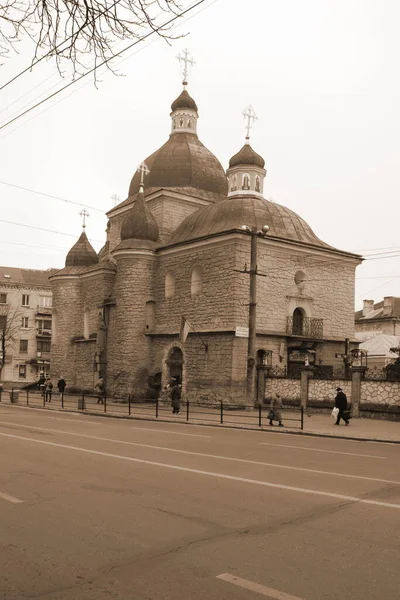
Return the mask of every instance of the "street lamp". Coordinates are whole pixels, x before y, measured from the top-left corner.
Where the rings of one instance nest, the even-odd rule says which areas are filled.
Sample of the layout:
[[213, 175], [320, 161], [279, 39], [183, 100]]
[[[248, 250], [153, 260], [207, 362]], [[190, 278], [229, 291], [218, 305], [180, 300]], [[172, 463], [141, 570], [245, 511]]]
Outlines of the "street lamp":
[[252, 236], [251, 237], [250, 268], [248, 272], [246, 266], [243, 272], [249, 274], [250, 278], [249, 303], [249, 329], [247, 359], [247, 404], [254, 403], [255, 395], [255, 384], [256, 362], [255, 347], [256, 349], [256, 316], [257, 294], [257, 276], [267, 276], [258, 272], [257, 267], [257, 244], [259, 236], [265, 238], [269, 231], [269, 225], [264, 225], [259, 231], [256, 226], [250, 227], [246, 225], [242, 225], [240, 229]]

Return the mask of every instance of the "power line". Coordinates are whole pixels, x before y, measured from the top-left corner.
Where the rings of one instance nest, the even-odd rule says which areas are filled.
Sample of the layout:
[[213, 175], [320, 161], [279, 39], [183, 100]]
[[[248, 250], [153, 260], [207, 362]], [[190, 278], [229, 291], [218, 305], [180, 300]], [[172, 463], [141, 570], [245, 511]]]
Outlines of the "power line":
[[[36, 226], [15, 222], [0, 219], [0, 222], [13, 225], [18, 226], [24, 227], [46, 232], [53, 233], [60, 235], [62, 235], [76, 238], [77, 236], [75, 234], [71, 234], [57, 231], [38, 227]], [[100, 240], [92, 239], [89, 241], [103, 243], [104, 245], [104, 240]]]
[[163, 29], [175, 21], [182, 16], [205, 2], [205, 0], [198, 0], [195, 4], [181, 12], [180, 14], [173, 17], [158, 27], [154, 29], [128, 46], [102, 62], [77, 78], [67, 84], [55, 92], [21, 113], [4, 124], [0, 126], [0, 131], [6, 127], [28, 113], [66, 89], [75, 84], [95, 71], [99, 68], [122, 54], [139, 43]]
[[0, 181], [0, 185], [1, 184], [32, 193], [40, 195], [68, 203], [82, 207], [91, 208], [89, 209], [94, 210], [100, 212], [105, 215], [106, 211], [97, 208], [86, 204], [80, 203], [63, 198], [35, 190], [14, 184], [8, 182]]

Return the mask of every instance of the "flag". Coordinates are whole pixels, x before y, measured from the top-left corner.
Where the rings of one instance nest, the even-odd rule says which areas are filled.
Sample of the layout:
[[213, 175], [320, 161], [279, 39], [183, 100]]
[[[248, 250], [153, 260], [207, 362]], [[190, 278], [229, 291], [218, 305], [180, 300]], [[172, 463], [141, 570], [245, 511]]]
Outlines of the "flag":
[[179, 337], [179, 341], [184, 344], [191, 328], [191, 327], [183, 315], [181, 318], [181, 324]]

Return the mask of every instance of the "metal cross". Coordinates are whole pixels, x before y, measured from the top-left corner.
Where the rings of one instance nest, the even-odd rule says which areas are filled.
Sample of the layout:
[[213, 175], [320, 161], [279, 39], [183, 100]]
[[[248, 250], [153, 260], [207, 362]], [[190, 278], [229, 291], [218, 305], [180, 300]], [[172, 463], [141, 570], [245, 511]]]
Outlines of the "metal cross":
[[252, 106], [248, 105], [244, 111], [242, 111], [242, 113], [245, 119], [247, 119], [246, 130], [246, 139], [247, 141], [250, 137], [250, 130], [252, 126], [254, 121], [258, 120], [258, 118]]
[[186, 86], [187, 84], [187, 79], [189, 70], [188, 65], [192, 66], [196, 64], [192, 57], [186, 48], [181, 52], [183, 53], [178, 54], [176, 58], [177, 58], [179, 62], [183, 62], [184, 64], [182, 72], [183, 76], [183, 85]]
[[140, 185], [143, 186], [144, 184], [144, 176], [150, 173], [150, 171], [147, 166], [145, 162], [142, 162], [137, 169], [137, 170], [140, 174]]
[[114, 200], [114, 206], [116, 206], [120, 201], [120, 197], [116, 194], [114, 193], [111, 197], [112, 200]]
[[82, 226], [84, 230], [86, 226], [86, 218], [90, 216], [89, 212], [85, 208], [79, 213], [83, 220]]

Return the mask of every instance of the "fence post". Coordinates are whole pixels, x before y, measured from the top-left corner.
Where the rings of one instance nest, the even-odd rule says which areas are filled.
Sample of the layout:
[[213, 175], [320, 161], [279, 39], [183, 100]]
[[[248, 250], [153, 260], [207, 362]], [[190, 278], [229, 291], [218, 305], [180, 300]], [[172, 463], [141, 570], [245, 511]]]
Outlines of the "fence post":
[[188, 422], [189, 420], [189, 401], [187, 401], [186, 419]]
[[301, 430], [303, 430], [304, 422], [304, 409], [302, 405], [301, 407]]
[[221, 401], [220, 406], [220, 423], [223, 424], [223, 401]]
[[261, 401], [258, 406], [258, 424], [260, 428], [262, 425], [262, 408]]
[[43, 407], [45, 407], [46, 399], [46, 395], [43, 387]]
[[128, 398], [128, 415], [131, 416], [131, 396], [129, 393]]
[[[26, 405], [29, 406], [29, 389], [27, 389], [26, 392]], [[1, 400], [1, 395], [0, 398]]]
[[61, 394], [61, 407], [63, 410], [64, 406], [64, 391], [62, 391]]
[[156, 418], [160, 417], [159, 416], [159, 399], [157, 396], [156, 401]]
[[107, 404], [107, 396], [105, 393], [104, 398], [104, 411], [106, 414]]

